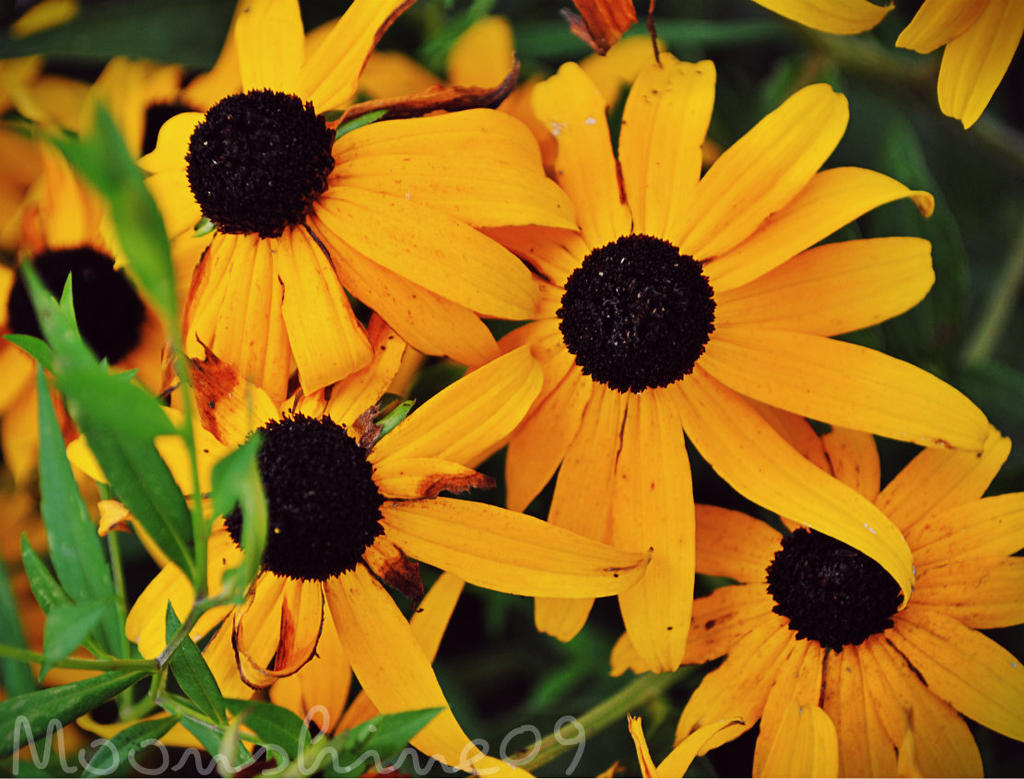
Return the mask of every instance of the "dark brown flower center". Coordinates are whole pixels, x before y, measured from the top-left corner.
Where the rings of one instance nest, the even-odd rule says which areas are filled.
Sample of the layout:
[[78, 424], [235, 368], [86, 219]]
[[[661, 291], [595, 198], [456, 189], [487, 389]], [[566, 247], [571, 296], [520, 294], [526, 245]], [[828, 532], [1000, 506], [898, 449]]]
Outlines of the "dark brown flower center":
[[205, 217], [226, 233], [254, 233], [264, 238], [280, 236], [286, 228], [301, 224], [309, 213], [317, 197], [324, 192], [333, 163], [332, 153], [333, 133], [315, 112], [311, 103], [304, 103], [297, 96], [268, 90], [258, 90], [226, 97], [210, 109], [191, 137], [186, 157], [189, 186]]
[[715, 306], [712, 289], [698, 262], [664, 240], [645, 235], [628, 235], [592, 251], [568, 278], [558, 313], [564, 343], [585, 374], [619, 392], [641, 392], [650, 388], [666, 386], [690, 374], [714, 329]]
[[[263, 561], [264, 567], [277, 574], [295, 579], [321, 581], [355, 568], [365, 550], [382, 531], [380, 509], [384, 501], [373, 479], [372, 465], [366, 460], [366, 451], [340, 426], [327, 417], [312, 418], [300, 414], [269, 422], [260, 429], [262, 439], [258, 456], [258, 465], [268, 504], [268, 536]], [[227, 529], [236, 543], [240, 544], [242, 516], [237, 509], [226, 517]]]

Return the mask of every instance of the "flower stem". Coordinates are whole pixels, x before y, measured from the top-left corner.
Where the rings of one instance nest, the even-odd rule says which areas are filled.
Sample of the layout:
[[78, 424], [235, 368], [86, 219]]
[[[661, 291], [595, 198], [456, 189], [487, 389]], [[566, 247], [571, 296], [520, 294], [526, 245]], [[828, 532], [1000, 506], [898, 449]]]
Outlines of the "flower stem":
[[693, 667], [685, 666], [673, 672], [658, 674], [647, 673], [639, 676], [619, 691], [587, 711], [576, 720], [542, 739], [539, 743], [521, 752], [520, 755], [535, 754], [523, 762], [514, 762], [517, 766], [532, 773], [579, 744], [578, 737], [581, 726], [586, 736], [590, 737], [617, 722], [624, 725], [624, 718], [627, 713], [644, 705], [661, 694], [672, 685], [693, 673]]
[[979, 323], [970, 336], [964, 350], [964, 361], [967, 365], [983, 361], [989, 357], [997, 347], [1009, 321], [1024, 282], [1024, 226], [1019, 231], [1010, 252], [1005, 259], [996, 281], [992, 286]]
[[[155, 661], [140, 659], [122, 659], [118, 658], [106, 659], [74, 658], [68, 657], [50, 664], [56, 667], [95, 670], [120, 670], [133, 669], [157, 672], [158, 667]], [[30, 663], [42, 664], [46, 659], [42, 653], [3, 644], [0, 644], [0, 657], [4, 657]]]

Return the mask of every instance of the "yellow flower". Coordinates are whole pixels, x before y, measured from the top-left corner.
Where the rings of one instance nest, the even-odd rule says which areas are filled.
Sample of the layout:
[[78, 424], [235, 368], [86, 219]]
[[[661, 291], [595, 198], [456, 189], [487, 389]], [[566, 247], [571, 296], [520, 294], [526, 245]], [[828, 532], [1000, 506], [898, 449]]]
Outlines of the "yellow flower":
[[780, 15], [812, 28], [835, 34], [855, 34], [874, 28], [893, 8], [895, 4], [878, 5], [868, 0], [753, 0], [758, 4]]
[[[540, 272], [541, 303], [532, 322], [507, 335], [504, 348], [529, 344], [545, 375], [541, 396], [510, 442], [506, 465], [509, 508], [523, 510], [558, 470], [549, 522], [627, 549], [655, 549], [642, 584], [619, 597], [627, 630], [652, 668], [675, 669], [684, 654], [693, 582], [693, 508], [689, 465], [680, 430], [727, 483], [755, 502], [850, 544], [879, 561], [909, 594], [912, 580], [909, 549], [893, 524], [863, 497], [804, 461], [758, 414], [753, 401], [920, 444], [980, 450], [990, 432], [985, 415], [958, 391], [914, 366], [872, 350], [827, 337], [873, 325], [913, 306], [933, 282], [929, 243], [918, 238], [894, 237], [814, 245], [872, 208], [908, 196], [929, 214], [933, 200], [881, 174], [853, 167], [819, 170], [845, 132], [847, 101], [823, 83], [801, 89], [736, 142], [701, 177], [701, 148], [711, 115], [715, 84], [713, 62], [684, 63], [667, 54], [640, 74], [625, 104], [617, 160], [609, 139], [604, 99], [575, 63], [534, 89], [534, 109], [558, 143], [556, 177], [576, 206], [580, 231], [508, 228], [490, 231]], [[587, 619], [588, 602], [537, 603], [537, 626], [563, 640], [572, 637]]]
[[[957, 712], [1009, 737], [1024, 741], [1024, 670], [1015, 657], [979, 631], [1024, 623], [1024, 559], [1013, 554], [1024, 545], [1024, 493], [982, 497], [1010, 450], [1010, 441], [995, 435], [981, 454], [926, 448], [880, 491], [878, 452], [870, 435], [837, 428], [820, 439], [803, 419], [777, 413], [772, 422], [813, 462], [860, 492], [891, 519], [908, 541], [918, 574], [917, 587], [901, 612], [897, 587], [876, 563], [845, 545], [804, 528], [785, 535], [741, 512], [702, 505], [697, 510], [697, 571], [738, 581], [696, 601], [686, 663], [701, 663], [726, 654], [726, 661], [706, 676], [685, 706], [676, 734], [677, 741], [707, 723], [734, 716], [745, 722], [721, 732], [704, 750], [731, 740], [760, 720], [753, 775], [777, 775], [766, 766], [770, 756], [788, 753], [794, 761], [812, 742], [793, 740], [787, 713], [792, 706], [821, 706], [836, 726], [840, 776], [891, 776], [917, 769], [925, 776], [981, 776], [983, 764], [969, 728]], [[624, 636], [613, 650], [613, 673], [644, 668]]]
[[[454, 720], [424, 652], [378, 578], [416, 597], [419, 577], [414, 558], [450, 572], [475, 585], [530, 596], [590, 597], [621, 592], [642, 576], [647, 555], [622, 552], [504, 508], [438, 495], [488, 484], [488, 479], [467, 466], [492, 450], [517, 424], [539, 391], [541, 374], [525, 349], [511, 352], [444, 389], [382, 437], [366, 411], [377, 402], [397, 372], [405, 345], [375, 316], [370, 323], [373, 363], [325, 392], [276, 404], [261, 389], [247, 384], [227, 365], [212, 358], [196, 366], [197, 406], [211, 432], [197, 443], [203, 457], [200, 485], [208, 484], [211, 463], [257, 428], [263, 434], [258, 463], [268, 500], [269, 530], [262, 570], [243, 605], [218, 607], [203, 615], [194, 629], [197, 638], [224, 622], [206, 648], [206, 657], [225, 694], [238, 697], [296, 675], [277, 699], [322, 704], [336, 714], [344, 705], [350, 667], [375, 706], [386, 712], [439, 706], [445, 709], [413, 743], [450, 764], [466, 766], [483, 759]], [[195, 598], [188, 578], [172, 564], [165, 567], [138, 598], [127, 618], [126, 632], [146, 658], [155, 656], [165, 647], [164, 612], [169, 601], [183, 620]], [[216, 522], [209, 543], [208, 591], [219, 593], [225, 571], [239, 564], [241, 519], [236, 512]], [[163, 451], [179, 483], [188, 483], [187, 458], [181, 445]], [[97, 479], [103, 476], [79, 439], [68, 448], [72, 459]]]
[[[84, 340], [97, 355], [119, 370], [138, 370], [138, 379], [152, 391], [161, 390], [164, 335], [158, 317], [140, 299], [131, 281], [115, 261], [116, 252], [103, 237], [104, 210], [100, 199], [73, 174], [67, 162], [53, 148], [41, 147], [42, 175], [31, 191], [21, 213], [21, 232], [17, 250], [31, 263], [53, 295], [60, 296], [69, 274], [72, 278], [76, 317]], [[0, 415], [4, 416], [0, 435], [5, 461], [18, 483], [24, 483], [35, 470], [38, 450], [37, 410], [34, 360], [10, 341], [0, 338]], [[0, 265], [0, 332], [42, 336], [25, 287], [16, 269]], [[58, 414], [63, 424], [70, 424], [58, 403]]]
[[194, 274], [186, 315], [191, 353], [200, 357], [204, 345], [282, 402], [293, 366], [307, 395], [361, 368], [371, 360], [370, 344], [346, 297], [346, 290], [381, 314], [412, 346], [428, 354], [446, 354], [466, 364], [479, 364], [498, 354], [495, 342], [477, 314], [515, 319], [527, 316], [537, 298], [530, 275], [515, 256], [475, 228], [526, 223], [570, 225], [569, 206], [557, 188], [543, 176], [536, 145], [525, 127], [504, 114], [484, 109], [396, 121], [382, 121], [349, 132], [337, 141], [320, 113], [344, 105], [355, 92], [361, 67], [384, 29], [408, 2], [357, 0], [314, 49], [307, 51], [297, 0], [257, 0], [238, 15], [234, 37], [244, 93], [225, 96], [205, 114], [181, 113], [163, 125], [156, 150], [141, 161], [172, 235], [187, 235], [204, 216], [217, 227]]
[[972, 126], [982, 114], [1007, 71], [1024, 32], [1024, 4], [1016, 0], [926, 0], [895, 42], [897, 46], [927, 53], [945, 45], [938, 80], [938, 100], [942, 113], [960, 120], [965, 128]]

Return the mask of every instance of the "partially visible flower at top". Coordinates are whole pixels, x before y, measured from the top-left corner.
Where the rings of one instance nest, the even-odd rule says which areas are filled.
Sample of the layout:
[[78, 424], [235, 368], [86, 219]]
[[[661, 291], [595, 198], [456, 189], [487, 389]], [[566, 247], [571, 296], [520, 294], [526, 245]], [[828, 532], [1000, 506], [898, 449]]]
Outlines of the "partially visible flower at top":
[[[681, 63], [667, 53], [640, 74], [624, 106], [617, 160], [612, 149], [604, 99], [577, 65], [570, 63], [534, 89], [533, 108], [557, 142], [556, 178], [576, 205], [579, 232], [530, 227], [488, 231], [534, 265], [543, 299], [531, 322], [505, 336], [505, 349], [529, 344], [545, 374], [544, 387], [530, 414], [511, 438], [506, 463], [508, 506], [523, 510], [558, 471], [548, 521], [626, 549], [655, 549], [648, 574], [619, 600], [627, 629], [653, 668], [675, 669], [684, 654], [693, 580], [693, 501], [683, 432], [718, 473], [745, 497], [849, 543], [880, 561], [909, 593], [913, 584], [909, 551], [894, 525], [862, 496], [808, 464], [755, 411], [757, 402], [928, 446], [981, 450], [991, 429], [983, 413], [960, 392], [917, 367], [873, 350], [831, 338], [890, 318], [919, 302], [934, 281], [928, 241], [908, 236], [816, 244], [872, 208], [910, 197], [927, 216], [933, 199], [877, 172], [853, 167], [819, 170], [844, 134], [848, 117], [846, 99], [822, 83], [799, 90], [725, 151], [702, 176], [702, 145], [711, 116], [716, 74], [713, 62]], [[539, 601], [536, 614], [541, 629], [566, 640], [585, 623], [590, 603]]]
[[[30, 191], [21, 214], [18, 250], [23, 262], [31, 262], [50, 292], [59, 297], [70, 274], [77, 322], [85, 342], [97, 356], [119, 370], [138, 370], [138, 380], [154, 393], [162, 389], [164, 333], [157, 314], [144, 304], [128, 274], [115, 259], [118, 251], [104, 237], [105, 210], [100, 198], [74, 175], [65, 159], [51, 147], [41, 147], [43, 174]], [[38, 448], [35, 360], [7, 339], [0, 339], [0, 437], [4, 458], [16, 481], [23, 482], [35, 472]], [[0, 334], [16, 333], [41, 337], [40, 328], [19, 271], [0, 264]], [[58, 403], [58, 416], [70, 425]]]
[[563, 8], [562, 13], [568, 22], [573, 33], [587, 44], [599, 55], [605, 55], [611, 47], [618, 42], [624, 32], [637, 22], [634, 0], [572, 0], [579, 13], [572, 12]]
[[32, 35], [65, 24], [76, 16], [79, 10], [79, 0], [43, 0], [34, 4], [10, 25], [9, 32], [12, 38], [20, 38]]
[[965, 128], [971, 127], [983, 113], [1008, 69], [1024, 32], [1024, 3], [1019, 0], [925, 0], [896, 41], [897, 46], [926, 54], [944, 45], [937, 86], [939, 106], [943, 114], [960, 120]]
[[[697, 571], [737, 581], [696, 600], [685, 663], [704, 663], [726, 654], [725, 662], [706, 675], [684, 708], [676, 733], [676, 741], [723, 717], [737, 717], [745, 722], [722, 731], [702, 751], [732, 740], [760, 720], [752, 775], [774, 776], [770, 761], [785, 752], [798, 766], [813, 742], [792, 738], [791, 707], [822, 707], [838, 731], [839, 776], [897, 776], [909, 762], [925, 776], [982, 776], [983, 765], [971, 731], [957, 712], [1012, 739], [1024, 740], [1024, 671], [1019, 660], [980, 631], [1024, 624], [1024, 559], [1014, 554], [1024, 546], [1024, 492], [982, 497], [1010, 451], [1010, 440], [995, 435], [981, 454], [926, 448], [881, 490], [878, 452], [870, 435], [837, 428], [820, 438], [802, 418], [776, 412], [768, 418], [809, 460], [863, 494], [893, 521], [908, 542], [918, 574], [917, 585], [901, 612], [897, 585], [878, 565], [850, 547], [804, 527], [785, 535], [742, 512], [701, 505], [697, 512]], [[613, 674], [646, 669], [624, 635], [612, 652]]]
[[544, 177], [534, 139], [522, 125], [504, 114], [486, 109], [376, 123], [349, 132], [338, 140], [321, 113], [344, 105], [355, 94], [360, 70], [382, 32], [408, 4], [408, 0], [356, 0], [313, 50], [307, 51], [297, 0], [255, 0], [239, 13], [234, 35], [244, 92], [225, 96], [205, 114], [181, 113], [163, 125], [156, 150], [141, 160], [172, 235], [187, 235], [204, 218], [216, 228], [195, 273], [185, 314], [190, 355], [201, 357], [205, 346], [280, 401], [285, 398], [293, 364], [307, 395], [361, 368], [372, 358], [369, 342], [346, 297], [346, 290], [378, 312], [415, 348], [475, 366], [498, 354], [494, 339], [478, 315], [515, 319], [526, 317], [536, 302], [536, 288], [520, 260], [476, 228], [525, 223], [572, 225], [571, 208], [556, 186]]
[[[261, 570], [242, 606], [214, 608], [202, 615], [193, 632], [197, 638], [222, 625], [206, 647], [206, 659], [224, 694], [241, 698], [296, 674], [278, 699], [308, 708], [322, 703], [336, 721], [343, 707], [350, 667], [371, 700], [384, 713], [440, 706], [444, 711], [412, 742], [419, 748], [465, 770], [490, 764], [468, 740], [449, 709], [424, 651], [381, 580], [416, 599], [423, 594], [414, 557], [481, 587], [530, 596], [590, 597], [621, 592], [641, 578], [647, 555], [619, 551], [522, 514], [479, 502], [438, 496], [489, 485], [490, 479], [468, 467], [499, 444], [520, 420], [539, 390], [542, 377], [525, 350], [509, 353], [440, 391], [384, 436], [373, 421], [374, 407], [398, 370], [405, 344], [376, 316], [370, 320], [373, 363], [325, 392], [295, 396], [278, 405], [256, 386], [244, 382], [230, 366], [211, 357], [195, 366], [196, 404], [207, 430], [199, 431], [200, 485], [209, 485], [213, 463], [256, 430], [262, 435], [257, 462], [267, 498], [269, 528]], [[188, 577], [174, 565], [166, 565], [139, 596], [127, 617], [126, 632], [145, 657], [156, 657], [166, 646], [164, 616], [168, 601], [183, 620], [195, 597]], [[220, 593], [225, 572], [239, 564], [242, 517], [237, 510], [216, 521], [209, 542], [208, 591]], [[162, 451], [179, 484], [189, 483], [188, 459], [179, 438], [173, 448]], [[69, 457], [91, 476], [104, 477], [80, 438], [69, 446]]]
[[[868, 0], [752, 0], [760, 5], [780, 15], [811, 28], [834, 34], [857, 34], [873, 28], [893, 9], [895, 3], [891, 2], [881, 6]], [[949, 1], [939, 0], [940, 3]]]

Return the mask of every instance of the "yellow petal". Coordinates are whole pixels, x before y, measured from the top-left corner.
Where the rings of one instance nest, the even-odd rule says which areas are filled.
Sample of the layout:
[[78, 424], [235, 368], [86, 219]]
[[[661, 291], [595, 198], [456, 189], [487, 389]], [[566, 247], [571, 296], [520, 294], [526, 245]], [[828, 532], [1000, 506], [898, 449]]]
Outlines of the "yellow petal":
[[895, 43], [897, 47], [910, 49], [925, 54], [947, 43], [964, 32], [978, 17], [988, 4], [988, 0], [924, 0], [909, 23], [900, 34]]
[[448, 53], [446, 68], [449, 82], [456, 85], [489, 87], [501, 83], [515, 63], [513, 30], [508, 20], [500, 16], [485, 16], [475, 22], [457, 38]]
[[[837, 427], [824, 435], [822, 439], [833, 474], [841, 481], [854, 488], [869, 500], [874, 501], [880, 490], [880, 461], [873, 437], [868, 434]], [[920, 563], [917, 557], [917, 548], [912, 545], [915, 550], [915, 562]]]
[[787, 18], [814, 29], [834, 34], [856, 34], [873, 28], [893, 9], [894, 3], [880, 6], [866, 0], [755, 0], [758, 4]]
[[526, 267], [510, 252], [465, 223], [440, 211], [404, 198], [351, 187], [336, 186], [322, 198], [318, 214], [330, 230], [329, 245], [331, 252], [346, 256], [353, 250], [395, 273], [452, 301], [485, 315], [513, 319], [528, 319], [533, 315], [538, 291]]
[[179, 237], [192, 234], [195, 226], [203, 217], [202, 211], [192, 195], [184, 168], [180, 166], [178, 169], [157, 172], [149, 176], [145, 182], [163, 217], [167, 232], [170, 237]]
[[621, 676], [626, 670], [630, 670], [637, 674], [643, 673], [649, 670], [643, 660], [632, 645], [627, 634], [623, 633], [613, 647], [610, 658], [610, 675], [614, 677]]
[[560, 188], [545, 177], [536, 141], [525, 125], [501, 111], [474, 109], [425, 117], [378, 122], [344, 135], [333, 148], [337, 164], [329, 183], [383, 194], [440, 211], [474, 226], [537, 225], [574, 229], [572, 206]]
[[376, 464], [390, 458], [435, 457], [472, 466], [474, 460], [511, 432], [526, 413], [540, 389], [540, 371], [526, 347], [507, 354], [468, 374], [433, 397], [416, 410], [375, 446], [369, 459]]
[[378, 315], [372, 315], [369, 324], [368, 333], [372, 358], [370, 364], [331, 387], [330, 398], [326, 406], [326, 413], [339, 424], [352, 425], [361, 414], [379, 401], [393, 380], [402, 363], [406, 345]]
[[1005, 495], [992, 496], [958, 505], [951, 503], [949, 507], [939, 508], [928, 515], [925, 521], [916, 523], [907, 533], [908, 542], [914, 550], [915, 562], [919, 567], [941, 565], [947, 562], [960, 561], [965, 562], [978, 557], [1011, 555], [1024, 547], [1024, 493], [1019, 492]]
[[845, 131], [848, 118], [847, 100], [826, 84], [816, 84], [801, 89], [763, 119], [719, 157], [698, 184], [694, 197], [694, 206], [678, 226], [677, 236], [665, 236], [701, 261], [716, 256], [734, 247], [749, 236], [767, 217], [783, 208], [805, 187], [832, 152]]
[[437, 458], [389, 458], [376, 464], [374, 468], [374, 480], [385, 499], [412, 500], [437, 497], [443, 490], [454, 493], [463, 492], [473, 487], [493, 487], [493, 480], [469, 468], [450, 461]]
[[767, 567], [781, 543], [782, 535], [769, 525], [742, 512], [705, 504], [696, 504], [696, 571], [706, 575], [727, 577], [742, 583], [765, 582]]
[[810, 463], [794, 450], [740, 397], [698, 368], [680, 384], [679, 410], [687, 435], [701, 454], [723, 478], [742, 494], [762, 506], [851, 545], [879, 562], [900, 585], [906, 596], [912, 591], [912, 558], [903, 536], [888, 518], [856, 492]]
[[810, 249], [752, 282], [716, 295], [716, 321], [733, 325], [753, 325], [771, 329], [792, 330], [826, 336], [836, 335], [871, 326], [904, 312], [920, 301], [934, 283], [929, 242], [916, 238], [891, 237], [826, 244]]
[[906, 657], [923, 679], [931, 691], [968, 717], [989, 728], [1016, 740], [1024, 740], [1024, 712], [1020, 704], [1024, 697], [1024, 669], [1014, 656], [983, 634], [965, 626], [957, 620], [934, 608], [918, 607], [902, 612], [894, 621], [895, 629], [888, 634], [894, 647]]
[[317, 113], [340, 107], [355, 94], [360, 73], [367, 58], [389, 25], [411, 4], [413, 0], [355, 0], [304, 63], [301, 72], [301, 94], [312, 101]]
[[[494, 338], [478, 316], [465, 307], [450, 301], [355, 253], [348, 256], [334, 258], [335, 268], [346, 289], [377, 312], [410, 346], [425, 354], [446, 355], [463, 364], [477, 366], [497, 356], [498, 348]], [[331, 235], [326, 226], [318, 224], [316, 230], [318, 235]]]
[[[10, 406], [34, 384], [35, 360], [19, 348], [10, 343], [4, 343], [0, 348], [0, 376], [4, 377], [0, 383], [0, 413], [5, 413]], [[9, 299], [8, 295], [2, 299]]]
[[[609, 49], [604, 55], [592, 54], [580, 61], [580, 66], [601, 93], [609, 107], [617, 104], [622, 88], [632, 84], [645, 67], [655, 62], [655, 50], [649, 36], [645, 34], [623, 37]], [[665, 52], [665, 45], [659, 40], [657, 44], [659, 52]]]
[[554, 284], [563, 287], [569, 275], [580, 265], [590, 250], [578, 232], [564, 229], [533, 226], [489, 228], [484, 231], [531, 264], [540, 273]]
[[944, 114], [961, 120], [965, 128], [971, 127], [982, 114], [1007, 71], [1024, 32], [1024, 6], [1016, 0], [989, 0], [982, 13], [964, 33], [947, 44], [943, 54], [938, 80], [938, 99], [940, 108]]
[[605, 100], [576, 63], [564, 63], [556, 75], [537, 85], [533, 91], [533, 106], [535, 114], [557, 141], [556, 178], [575, 206], [577, 219], [584, 238], [591, 247], [599, 247], [631, 232], [631, 218], [620, 183], [608, 129]]
[[982, 448], [990, 426], [982, 411], [958, 390], [921, 369], [877, 351], [846, 342], [796, 332], [760, 329], [748, 326], [718, 326], [699, 364], [718, 380], [744, 395], [807, 417], [922, 445], [962, 448], [977, 451]]
[[508, 447], [505, 466], [507, 507], [517, 511], [523, 511], [555, 474], [580, 426], [584, 411], [590, 399], [593, 383], [583, 376], [578, 366], [573, 366], [551, 392], [544, 396], [514, 433]]
[[203, 361], [193, 360], [191, 366], [192, 383], [197, 408], [203, 427], [220, 441], [230, 445], [240, 446], [250, 433], [278, 416], [278, 408], [268, 394], [255, 385], [244, 380], [234, 368], [211, 354]]
[[656, 779], [659, 775], [657, 767], [652, 758], [643, 732], [641, 718], [627, 714], [627, 726], [635, 746], [639, 763], [641, 774], [645, 779]]
[[389, 713], [438, 707], [443, 710], [410, 742], [427, 755], [436, 755], [447, 764], [468, 771], [476, 770], [482, 774], [491, 766], [511, 776], [515, 769], [492, 758], [483, 756], [455, 720], [428, 660], [403, 616], [382, 586], [361, 565], [331, 581], [325, 589], [328, 605], [349, 657], [353, 670], [369, 697], [382, 713]]
[[712, 61], [706, 59], [698, 63], [680, 62], [667, 53], [661, 56], [661, 65], [653, 64], [641, 71], [629, 94], [623, 113], [619, 150], [623, 181], [636, 232], [660, 237], [675, 234], [669, 226], [679, 223], [691, 208], [702, 165], [702, 146], [711, 117], [717, 72]]
[[931, 511], [942, 508], [952, 508], [980, 498], [991, 483], [1009, 454], [1011, 442], [992, 428], [981, 452], [951, 451], [943, 449], [927, 449], [918, 454], [881, 492], [875, 503], [905, 534]]
[[943, 565], [924, 567], [918, 563], [920, 574], [914, 597], [914, 604], [935, 607], [943, 613], [958, 620], [970, 628], [985, 629], [1007, 627], [1024, 623], [1024, 557], [989, 557], [973, 554], [969, 559], [949, 562]]
[[358, 87], [359, 91], [374, 99], [409, 95], [425, 91], [442, 83], [440, 79], [410, 56], [398, 51], [376, 51], [368, 59], [360, 77]]
[[745, 636], [758, 628], [776, 604], [763, 583], [753, 584], [729, 585], [715, 589], [710, 595], [695, 600], [691, 625], [684, 664], [704, 663], [726, 654]]
[[815, 174], [801, 191], [780, 209], [770, 215], [749, 238], [703, 266], [717, 293], [736, 288], [757, 278], [819, 242], [858, 217], [884, 204], [907, 197], [912, 198], [923, 215], [930, 216], [934, 207], [934, 199], [928, 192], [911, 190], [888, 176], [866, 169], [851, 167], [826, 169]]
[[838, 771], [838, 739], [835, 725], [822, 708], [811, 705], [799, 705], [793, 701], [787, 708], [782, 720], [781, 728], [786, 735], [785, 739], [776, 742], [775, 747], [766, 757], [761, 775], [774, 776], [835, 777]]
[[536, 597], [597, 597], [620, 593], [638, 581], [646, 565], [647, 555], [621, 551], [529, 516], [486, 504], [440, 497], [430, 500], [385, 503], [382, 522], [390, 539], [409, 555], [436, 567], [450, 571], [472, 584], [503, 592]]
[[674, 670], [683, 660], [693, 601], [694, 561], [694, 507], [689, 464], [679, 420], [672, 405], [656, 390], [641, 395], [629, 395], [614, 476], [612, 539], [617, 548], [637, 551], [652, 550], [652, 556], [645, 575], [639, 583], [618, 597], [627, 632], [634, 646], [653, 671], [662, 672]]
[[657, 767], [658, 775], [664, 777], [681, 777], [685, 775], [695, 757], [702, 752], [712, 739], [727, 728], [740, 723], [738, 719], [724, 719], [716, 722], [712, 722], [699, 728], [684, 738]]
[[[304, 30], [297, 0], [250, 0], [240, 9], [234, 28], [243, 89], [247, 91], [265, 89], [291, 94], [297, 93], [299, 86], [299, 72], [303, 60]], [[303, 98], [308, 99], [309, 95], [304, 93]]]

